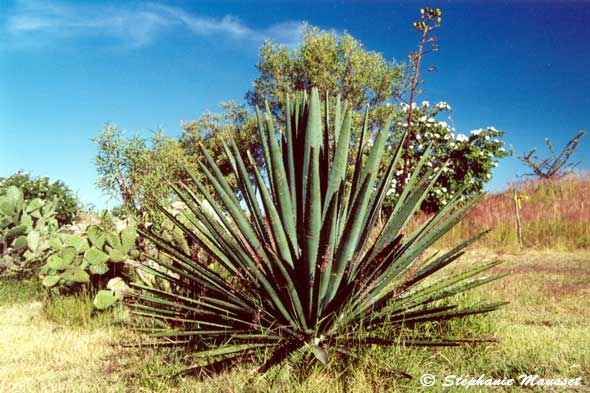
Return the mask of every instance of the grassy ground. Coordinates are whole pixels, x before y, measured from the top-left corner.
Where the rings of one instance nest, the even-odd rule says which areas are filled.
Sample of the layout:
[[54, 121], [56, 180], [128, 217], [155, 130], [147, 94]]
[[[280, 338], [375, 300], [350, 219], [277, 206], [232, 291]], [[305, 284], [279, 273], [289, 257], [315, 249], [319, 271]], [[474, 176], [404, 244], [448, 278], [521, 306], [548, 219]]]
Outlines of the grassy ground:
[[[84, 296], [65, 300], [36, 298], [37, 290], [33, 282], [0, 282], [0, 392], [249, 392], [270, 391], [293, 392], [344, 392], [464, 391], [463, 387], [441, 388], [441, 379], [448, 375], [479, 377], [482, 373], [488, 378], [517, 378], [522, 374], [532, 374], [547, 378], [581, 377], [583, 386], [568, 391], [590, 391], [590, 304], [587, 300], [590, 295], [590, 253], [532, 252], [502, 255], [474, 250], [459, 263], [464, 265], [497, 258], [506, 260], [497, 270], [512, 272], [509, 277], [464, 296], [461, 301], [467, 304], [480, 301], [508, 300], [512, 302], [502, 310], [488, 316], [451, 323], [453, 331], [482, 336], [498, 336], [503, 341], [473, 347], [429, 349], [385, 348], [371, 348], [349, 372], [343, 373], [335, 367], [315, 368], [307, 380], [297, 380], [297, 370], [284, 368], [260, 377], [247, 364], [232, 371], [201, 380], [193, 376], [161, 377], [174, 374], [189, 364], [182, 354], [142, 349], [127, 349], [120, 346], [121, 342], [137, 342], [142, 339], [116, 324], [117, 317], [112, 314], [93, 316], [90, 301]], [[380, 372], [382, 367], [393, 367], [411, 373], [416, 379], [408, 381]], [[434, 388], [420, 386], [419, 378], [425, 372], [438, 378]], [[498, 388], [470, 388], [469, 391], [502, 391]], [[531, 391], [553, 391], [545, 386]]]

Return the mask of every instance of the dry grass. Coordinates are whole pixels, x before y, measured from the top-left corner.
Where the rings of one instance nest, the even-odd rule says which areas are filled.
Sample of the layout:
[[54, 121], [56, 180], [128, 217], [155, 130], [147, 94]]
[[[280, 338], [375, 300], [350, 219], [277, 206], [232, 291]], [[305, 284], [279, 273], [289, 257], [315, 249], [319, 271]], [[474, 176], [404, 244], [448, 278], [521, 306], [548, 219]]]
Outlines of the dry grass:
[[[380, 372], [378, 367], [394, 367], [408, 372], [416, 377], [429, 372], [440, 379], [448, 374], [515, 378], [524, 373], [548, 377], [582, 377], [584, 386], [567, 391], [590, 392], [590, 304], [587, 300], [590, 295], [590, 252], [569, 253], [550, 251], [531, 251], [504, 255], [484, 250], [473, 250], [458, 262], [457, 268], [499, 258], [506, 261], [496, 270], [512, 272], [509, 277], [461, 297], [459, 301], [466, 305], [481, 301], [507, 300], [512, 302], [500, 311], [487, 316], [452, 322], [448, 328], [458, 335], [486, 336], [495, 335], [501, 338], [501, 343], [459, 348], [371, 348], [348, 373], [342, 374], [333, 367], [324, 368], [314, 367], [308, 380], [297, 380], [295, 370], [285, 367], [281, 370], [275, 370], [262, 377], [252, 373], [252, 366], [246, 365], [202, 380], [192, 376], [172, 376], [188, 365], [183, 353], [146, 348], [130, 350], [111, 346], [115, 342], [142, 339], [123, 329], [111, 327], [103, 320], [74, 317], [72, 324], [65, 313], [81, 314], [87, 308], [82, 298], [70, 303], [52, 301], [42, 310], [39, 302], [23, 303], [23, 298], [8, 297], [0, 285], [0, 392], [125, 392], [216, 393], [277, 391], [284, 392], [396, 392], [423, 391], [418, 379], [407, 381]], [[473, 392], [503, 391], [497, 389], [469, 388]], [[464, 391], [463, 387], [444, 391]]]
[[[287, 368], [278, 373], [271, 373], [264, 378], [252, 376], [248, 368], [239, 368], [200, 382], [193, 377], [185, 377], [169, 380], [148, 378], [157, 370], [172, 370], [182, 364], [180, 357], [149, 357], [134, 370], [144, 374], [135, 376], [135, 384], [155, 392], [199, 393], [204, 392], [248, 392], [269, 391], [292, 392], [396, 392], [419, 391], [423, 389], [417, 378], [409, 381], [382, 374], [377, 367], [392, 367], [407, 371], [416, 377], [428, 372], [440, 379], [449, 374], [476, 376], [483, 374], [496, 378], [518, 378], [522, 373], [547, 377], [582, 377], [585, 386], [567, 391], [590, 391], [590, 320], [590, 304], [585, 300], [590, 293], [590, 253], [575, 253], [536, 251], [501, 255], [485, 250], [473, 250], [459, 261], [455, 269], [500, 258], [506, 262], [497, 268], [498, 272], [511, 271], [511, 275], [505, 279], [461, 297], [460, 302], [467, 304], [483, 301], [507, 300], [512, 302], [502, 310], [487, 316], [453, 322], [449, 328], [457, 335], [498, 336], [502, 343], [460, 348], [372, 348], [349, 374], [342, 375], [333, 369], [316, 368], [309, 379], [297, 382], [294, 371]], [[468, 391], [479, 392], [502, 391], [497, 389], [471, 387]], [[463, 387], [444, 391], [464, 391]], [[546, 388], [537, 391], [553, 391]]]
[[[521, 194], [526, 195], [527, 199], [522, 201], [520, 213], [522, 221], [523, 244], [525, 248], [560, 250], [590, 249], [590, 173], [574, 174], [562, 179], [553, 181], [525, 181], [511, 185]], [[439, 246], [449, 246], [489, 228], [493, 229], [491, 233], [481, 240], [479, 244], [495, 250], [504, 249], [516, 249], [517, 242], [514, 201], [512, 191], [486, 196], [468, 216], [440, 240]], [[427, 217], [421, 217], [418, 221], [423, 221]]]
[[43, 315], [43, 305], [40, 301], [27, 304], [0, 305], [0, 392], [22, 393], [43, 392], [121, 392], [126, 391], [116, 375], [102, 372], [103, 360], [111, 351], [110, 343], [117, 336], [111, 328], [89, 330], [85, 329], [64, 327], [48, 321]]

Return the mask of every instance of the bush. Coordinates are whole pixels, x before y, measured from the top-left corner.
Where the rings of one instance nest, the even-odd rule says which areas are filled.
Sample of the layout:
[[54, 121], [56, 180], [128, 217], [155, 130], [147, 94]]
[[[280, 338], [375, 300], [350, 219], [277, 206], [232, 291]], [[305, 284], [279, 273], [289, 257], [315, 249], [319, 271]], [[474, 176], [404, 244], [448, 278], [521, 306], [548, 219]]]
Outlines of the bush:
[[[455, 135], [455, 129], [445, 121], [439, 120], [440, 116], [450, 114], [451, 108], [447, 102], [439, 102], [431, 106], [428, 101], [423, 101], [421, 105], [413, 105], [413, 111], [412, 130], [409, 143], [409, 176], [417, 169], [422, 177], [431, 167], [446, 165], [431, 192], [424, 201], [421, 208], [425, 212], [437, 212], [447, 203], [450, 195], [459, 192], [466, 198], [475, 195], [483, 190], [484, 186], [492, 176], [492, 170], [498, 165], [498, 161], [508, 155], [502, 139], [504, 132], [491, 126], [483, 129], [472, 130], [468, 135], [459, 133]], [[399, 170], [394, 177], [385, 205], [391, 207], [400, 194], [403, 181], [403, 171]], [[402, 104], [396, 118], [396, 124], [399, 131], [390, 139], [394, 142], [407, 127], [407, 113], [409, 109], [408, 105]], [[431, 152], [429, 160], [419, 168], [418, 163], [426, 151]]]
[[67, 187], [61, 180], [50, 182], [48, 177], [33, 177], [26, 172], [20, 171], [15, 174], [6, 178], [0, 178], [0, 194], [2, 194], [11, 186], [15, 186], [23, 191], [24, 199], [28, 201], [37, 198], [44, 200], [52, 200], [57, 196], [56, 219], [60, 225], [70, 224], [78, 216], [80, 209], [80, 205], [78, 199], [69, 187]]

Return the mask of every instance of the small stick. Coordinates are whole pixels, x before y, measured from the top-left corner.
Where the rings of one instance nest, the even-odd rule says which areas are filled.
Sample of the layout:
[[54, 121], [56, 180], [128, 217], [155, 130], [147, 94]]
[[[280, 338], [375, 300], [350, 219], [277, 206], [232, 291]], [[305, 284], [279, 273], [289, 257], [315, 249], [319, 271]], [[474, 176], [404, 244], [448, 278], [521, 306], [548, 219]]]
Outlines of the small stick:
[[522, 248], [523, 244], [522, 243], [522, 231], [520, 215], [519, 208], [519, 197], [516, 190], [514, 190], [513, 193], [514, 197], [515, 213], [516, 220], [517, 234], [517, 238], [519, 246], [520, 247]]

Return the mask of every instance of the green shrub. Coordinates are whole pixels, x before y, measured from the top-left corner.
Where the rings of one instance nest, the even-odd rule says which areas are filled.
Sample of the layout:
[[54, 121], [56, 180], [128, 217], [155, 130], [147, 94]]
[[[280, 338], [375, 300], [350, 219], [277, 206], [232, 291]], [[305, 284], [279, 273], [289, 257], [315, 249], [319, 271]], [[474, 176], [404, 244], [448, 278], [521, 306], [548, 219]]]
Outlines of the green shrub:
[[[476, 195], [482, 191], [485, 185], [491, 178], [493, 169], [497, 166], [500, 159], [504, 158], [508, 155], [502, 139], [504, 132], [491, 127], [473, 130], [467, 135], [459, 133], [455, 134], [455, 129], [445, 121], [439, 120], [441, 115], [450, 114], [452, 108], [445, 102], [439, 102], [431, 106], [428, 101], [423, 101], [421, 105], [413, 108], [412, 130], [409, 143], [409, 172], [420, 170], [420, 177], [424, 176], [430, 167], [446, 165], [433, 188], [422, 204], [421, 210], [425, 212], [437, 212], [447, 203], [450, 196], [461, 189], [465, 197]], [[399, 170], [394, 176], [388, 196], [385, 202], [385, 207], [391, 207], [402, 192], [403, 176], [403, 170]], [[401, 136], [407, 127], [407, 113], [410, 107], [406, 104], [402, 104], [400, 111], [396, 116], [397, 136]], [[421, 168], [416, 167], [426, 150], [430, 151], [429, 158]], [[395, 150], [390, 150], [388, 154], [392, 154]]]
[[61, 181], [50, 182], [48, 177], [32, 177], [26, 172], [19, 171], [15, 174], [6, 178], [0, 178], [0, 194], [4, 193], [10, 186], [15, 186], [22, 190], [25, 200], [29, 201], [38, 198], [42, 200], [52, 200], [57, 199], [56, 212], [56, 219], [60, 225], [70, 224], [78, 215], [80, 210], [80, 206], [77, 198], [69, 187], [68, 187]]
[[[255, 352], [269, 354], [259, 370], [263, 372], [287, 359], [318, 360], [322, 363], [339, 363], [340, 357], [355, 357], [350, 348], [373, 345], [458, 345], [469, 340], [420, 334], [412, 327], [496, 310], [502, 303], [465, 307], [451, 300], [454, 295], [494, 280], [500, 276], [476, 277], [498, 263], [482, 264], [462, 273], [434, 280], [432, 275], [462, 255], [465, 247], [478, 238], [470, 239], [446, 253], [419, 259], [432, 244], [464, 217], [477, 199], [463, 203], [460, 189], [439, 212], [415, 231], [406, 233], [406, 225], [436, 182], [445, 166], [430, 168], [422, 178], [416, 170], [381, 227], [376, 225], [391, 180], [399, 166], [402, 144], [398, 143], [393, 161], [383, 162], [389, 125], [371, 139], [366, 119], [355, 152], [351, 152], [351, 111], [348, 105], [334, 107], [326, 104], [323, 114], [318, 92], [315, 88], [310, 95], [298, 94], [293, 104], [285, 102], [286, 126], [279, 134], [275, 131], [270, 110], [259, 116], [259, 137], [265, 156], [266, 175], [250, 160], [256, 175], [251, 179], [241, 158], [239, 147], [230, 139], [225, 147], [244, 202], [239, 200], [206, 150], [201, 149], [206, 163], [199, 164], [208, 186], [189, 171], [192, 182], [171, 185], [172, 190], [187, 206], [182, 221], [161, 207], [161, 211], [188, 237], [209, 254], [208, 264], [191, 256], [155, 231], [139, 230], [166, 257], [142, 266], [142, 270], [160, 279], [155, 285], [133, 284], [138, 289], [132, 296], [133, 313], [154, 323], [145, 329], [158, 344], [194, 347], [194, 368], [219, 366], [250, 358]], [[426, 150], [417, 167], [423, 166], [430, 153]], [[347, 170], [351, 159], [353, 171]]]

